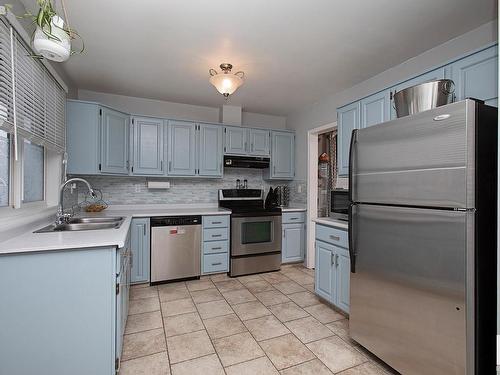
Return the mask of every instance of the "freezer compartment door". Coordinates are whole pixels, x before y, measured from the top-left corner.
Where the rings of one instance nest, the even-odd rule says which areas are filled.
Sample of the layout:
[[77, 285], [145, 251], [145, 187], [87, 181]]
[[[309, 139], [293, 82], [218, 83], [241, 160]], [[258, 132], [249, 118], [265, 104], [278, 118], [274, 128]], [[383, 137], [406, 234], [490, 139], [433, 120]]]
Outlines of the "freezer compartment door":
[[444, 210], [422, 209], [366, 205], [355, 205], [352, 210], [352, 239], [351, 249], [355, 254], [355, 272], [351, 273], [350, 318], [350, 335], [355, 340], [403, 374], [424, 374], [428, 375], [457, 374], [470, 374], [466, 369], [466, 317], [466, 280], [467, 240], [472, 241], [472, 234], [467, 232], [474, 219], [472, 213]]
[[474, 128], [475, 102], [466, 100], [410, 116], [356, 131], [351, 145], [350, 170], [352, 195], [351, 199], [356, 202], [417, 206], [444, 207], [474, 207]]

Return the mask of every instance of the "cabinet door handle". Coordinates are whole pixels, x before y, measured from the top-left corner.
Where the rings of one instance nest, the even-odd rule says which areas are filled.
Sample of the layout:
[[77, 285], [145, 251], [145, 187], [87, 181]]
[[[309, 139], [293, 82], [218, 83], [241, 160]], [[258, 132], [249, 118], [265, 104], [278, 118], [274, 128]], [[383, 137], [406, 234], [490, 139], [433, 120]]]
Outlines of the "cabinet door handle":
[[338, 236], [330, 235], [330, 237], [329, 235], [330, 239], [337, 241], [341, 240], [340, 239], [340, 237]]
[[294, 217], [290, 218], [290, 220], [298, 220], [298, 218], [297, 217]]
[[334, 261], [334, 255], [335, 254], [331, 253], [331, 266], [334, 266], [335, 262]]
[[212, 224], [222, 224], [222, 222], [220, 221], [216, 221], [218, 222], [214, 221], [213, 220]]
[[223, 248], [219, 247], [213, 247], [212, 250], [220, 250]]
[[276, 174], [276, 166], [274, 166], [273, 169], [273, 174]]
[[171, 171], [172, 169], [172, 163], [173, 162], [169, 161], [169, 166], [168, 170]]
[[223, 264], [220, 262], [216, 262], [218, 263], [213, 263], [210, 265], [214, 266], [221, 265]]
[[145, 237], [146, 235], [146, 225], [143, 225], [143, 233]]
[[163, 171], [163, 160], [161, 160], [160, 163], [160, 170]]
[[335, 266], [338, 267], [338, 254], [335, 254]]
[[222, 235], [220, 234], [215, 234], [217, 235], [213, 234], [212, 237], [213, 238], [222, 237]]

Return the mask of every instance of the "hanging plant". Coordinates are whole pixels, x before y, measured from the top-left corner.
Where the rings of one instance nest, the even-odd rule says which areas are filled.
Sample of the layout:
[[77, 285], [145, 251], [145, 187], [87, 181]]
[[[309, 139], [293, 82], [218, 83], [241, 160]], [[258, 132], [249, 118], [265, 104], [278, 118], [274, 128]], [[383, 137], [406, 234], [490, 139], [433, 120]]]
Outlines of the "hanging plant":
[[[62, 17], [58, 15], [53, 4], [52, 0], [36, 0], [39, 7], [37, 14], [27, 13], [20, 18], [32, 18], [36, 27], [32, 35], [32, 46], [35, 52], [34, 58], [46, 58], [53, 61], [60, 62], [67, 60], [72, 55], [76, 53], [80, 54], [84, 52], [85, 47], [84, 42], [80, 35], [75, 30], [70, 27], [68, 22], [65, 23]], [[80, 50], [71, 50], [72, 41], [77, 39], [81, 40], [82, 46]], [[62, 8], [65, 15], [66, 21], [68, 20], [65, 8], [64, 0], [62, 0]]]

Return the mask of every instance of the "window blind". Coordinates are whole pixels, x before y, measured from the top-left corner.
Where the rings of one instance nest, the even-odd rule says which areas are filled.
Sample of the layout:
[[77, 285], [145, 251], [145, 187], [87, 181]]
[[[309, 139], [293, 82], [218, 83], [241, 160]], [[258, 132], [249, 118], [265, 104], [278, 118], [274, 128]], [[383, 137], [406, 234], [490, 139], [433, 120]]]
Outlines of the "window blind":
[[19, 34], [14, 29], [12, 44], [10, 34], [12, 26], [1, 19], [0, 28], [0, 120], [4, 120], [0, 127], [11, 133], [15, 132], [14, 125], [14, 115], [16, 121], [17, 133], [33, 142], [58, 152], [65, 152], [66, 141], [65, 132], [65, 111], [66, 95], [65, 91], [40, 61], [32, 57], [33, 53], [28, 45], [24, 42]]

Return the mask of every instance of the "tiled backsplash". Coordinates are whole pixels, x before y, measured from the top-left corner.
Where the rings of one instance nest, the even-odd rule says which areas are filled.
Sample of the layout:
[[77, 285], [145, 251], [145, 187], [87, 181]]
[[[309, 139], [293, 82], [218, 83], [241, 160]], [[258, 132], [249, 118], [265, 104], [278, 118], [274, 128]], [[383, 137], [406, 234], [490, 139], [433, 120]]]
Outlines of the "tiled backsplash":
[[[218, 189], [227, 188], [235, 188], [237, 179], [248, 180], [248, 188], [264, 189], [266, 194], [270, 186], [277, 186], [280, 182], [270, 183], [262, 179], [262, 171], [251, 169], [225, 169], [223, 179], [179, 178], [164, 178], [160, 180], [169, 181], [172, 186], [168, 189], [148, 189], [146, 185], [147, 181], [158, 180], [158, 178], [144, 177], [84, 176], [94, 188], [100, 189], [103, 194], [103, 199], [109, 204], [121, 205], [126, 204], [154, 204], [217, 203], [218, 199], [217, 195]], [[79, 188], [79, 202], [83, 200], [87, 189]]]
[[[304, 206], [307, 202], [307, 181], [305, 180], [293, 180], [295, 181], [291, 181], [288, 185], [290, 190], [290, 204], [304, 204]], [[299, 186], [300, 188], [300, 193], [299, 190]]]
[[[217, 203], [218, 199], [217, 195], [218, 189], [227, 188], [234, 188], [236, 184], [236, 179], [248, 180], [248, 187], [262, 189], [267, 193], [270, 186], [278, 186], [280, 181], [270, 183], [262, 178], [262, 171], [251, 169], [226, 169], [222, 179], [176, 178], [129, 177], [107, 176], [83, 176], [93, 187], [102, 191], [104, 200], [109, 204], [119, 205], [130, 204], [176, 204]], [[295, 180], [290, 182], [280, 182], [289, 186], [290, 190], [290, 204], [307, 204], [307, 180]], [[148, 180], [160, 180], [169, 181], [172, 186], [168, 189], [148, 189], [146, 185]], [[70, 189], [65, 190], [65, 203], [67, 208], [76, 203], [76, 194], [70, 194]], [[78, 202], [84, 200], [87, 189], [78, 184]], [[347, 178], [337, 178], [337, 188], [347, 188]]]

